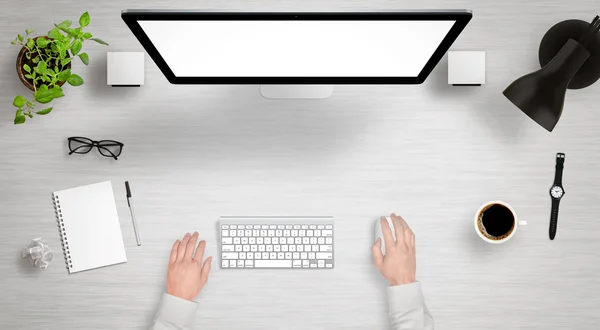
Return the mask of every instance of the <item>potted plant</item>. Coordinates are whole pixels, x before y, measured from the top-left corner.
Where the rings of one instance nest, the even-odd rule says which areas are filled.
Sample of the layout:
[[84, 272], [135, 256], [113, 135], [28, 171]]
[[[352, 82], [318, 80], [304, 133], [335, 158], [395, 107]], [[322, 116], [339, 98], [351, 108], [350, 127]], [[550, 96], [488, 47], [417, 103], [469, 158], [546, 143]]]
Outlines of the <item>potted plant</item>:
[[16, 96], [12, 104], [17, 108], [14, 121], [15, 125], [25, 123], [26, 117], [33, 118], [33, 114], [44, 115], [50, 113], [53, 108], [49, 107], [36, 111], [37, 104], [49, 104], [53, 99], [65, 96], [61, 87], [66, 83], [72, 86], [79, 86], [84, 83], [83, 79], [71, 71], [72, 60], [77, 56], [85, 65], [89, 65], [89, 57], [87, 53], [81, 52], [83, 43], [89, 39], [103, 45], [109, 45], [100, 39], [94, 38], [92, 34], [82, 30], [90, 24], [90, 15], [86, 12], [79, 18], [79, 27], [71, 28], [72, 21], [68, 20], [62, 22], [49, 31], [47, 36], [29, 37], [33, 30], [26, 30], [25, 36], [19, 34], [11, 43], [22, 47], [17, 57], [16, 67], [18, 76], [25, 86], [32, 90], [32, 97], [28, 99], [22, 95]]

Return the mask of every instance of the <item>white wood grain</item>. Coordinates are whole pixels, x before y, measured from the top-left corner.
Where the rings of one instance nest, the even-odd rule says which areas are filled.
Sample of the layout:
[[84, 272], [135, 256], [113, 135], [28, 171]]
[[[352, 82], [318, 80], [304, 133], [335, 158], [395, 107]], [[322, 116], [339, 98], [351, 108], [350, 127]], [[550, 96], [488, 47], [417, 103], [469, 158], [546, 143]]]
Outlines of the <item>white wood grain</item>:
[[[598, 12], [597, 0], [361, 1], [144, 1], [2, 1], [1, 7], [0, 79], [0, 188], [0, 329], [142, 329], [148, 326], [163, 291], [167, 257], [172, 242], [186, 231], [198, 230], [208, 242], [209, 255], [216, 256], [216, 221], [221, 214], [268, 215], [330, 214], [336, 217], [336, 267], [333, 271], [220, 270], [217, 257], [209, 283], [199, 298], [196, 329], [387, 329], [385, 286], [372, 264], [370, 253], [375, 218], [393, 211], [403, 214], [417, 235], [419, 276], [438, 329], [595, 329], [600, 320], [598, 215], [600, 211], [599, 96], [600, 84], [568, 94], [563, 117], [551, 135], [507, 102], [500, 92], [517, 77], [537, 68], [537, 48], [544, 33], [555, 23], [570, 18], [590, 19]], [[106, 86], [106, 51], [143, 51], [119, 17], [124, 8], [180, 8], [242, 11], [313, 10], [318, 11], [435, 8], [471, 8], [476, 16], [452, 48], [487, 50], [487, 85], [477, 88], [454, 88], [447, 86], [447, 63], [444, 59], [423, 86], [337, 86], [333, 97], [320, 101], [271, 101], [260, 98], [257, 86], [171, 86], [147, 56], [146, 85], [138, 89], [112, 89]], [[109, 42], [111, 46], [85, 45], [91, 59], [89, 68], [77, 63], [74, 68], [87, 81], [81, 88], [66, 88], [67, 97], [55, 102], [55, 112], [44, 118], [36, 118], [21, 126], [12, 126], [12, 100], [15, 94], [27, 92], [15, 76], [14, 63], [18, 49], [8, 44], [13, 35], [29, 27], [41, 32], [63, 19], [75, 19], [87, 9], [92, 16], [91, 32]], [[73, 275], [66, 274], [50, 197], [52, 191], [112, 179], [129, 261], [125, 264]], [[507, 245], [486, 245], [473, 233], [472, 218], [476, 208], [489, 199], [500, 199], [512, 204], [521, 219], [529, 221]], [[123, 157], [116, 162], [93, 153], [85, 156], [67, 156], [66, 137], [77, 135], [125, 142]], [[554, 154], [559, 151], [567, 153], [564, 178], [566, 197], [562, 200], [557, 240], [548, 241], [550, 202], [548, 191], [554, 176]], [[43, 236], [57, 254], [49, 269], [41, 272], [20, 261], [19, 252], [31, 238]], [[126, 179], [132, 184], [143, 245], [137, 248], [122, 185]]]

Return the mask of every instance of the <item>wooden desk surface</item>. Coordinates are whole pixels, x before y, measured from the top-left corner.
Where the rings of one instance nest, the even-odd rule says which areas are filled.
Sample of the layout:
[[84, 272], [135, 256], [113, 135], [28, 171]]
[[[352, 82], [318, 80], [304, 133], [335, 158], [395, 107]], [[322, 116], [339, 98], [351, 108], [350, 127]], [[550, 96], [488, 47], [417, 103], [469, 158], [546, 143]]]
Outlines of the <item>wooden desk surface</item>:
[[[494, 1], [286, 1], [144, 1], [32, 1], [4, 3], [0, 12], [0, 30], [5, 33], [0, 48], [0, 105], [0, 227], [0, 329], [145, 329], [151, 321], [164, 286], [167, 259], [172, 242], [186, 231], [198, 230], [208, 242], [208, 252], [217, 258], [217, 220], [220, 215], [331, 215], [336, 217], [336, 268], [330, 271], [224, 270], [214, 266], [209, 283], [199, 298], [196, 329], [387, 329], [385, 286], [370, 259], [374, 219], [394, 211], [405, 217], [418, 237], [418, 274], [438, 329], [595, 329], [600, 319], [599, 241], [600, 143], [600, 84], [568, 93], [564, 114], [554, 132], [549, 134], [510, 104], [500, 92], [514, 79], [537, 68], [537, 48], [544, 33], [556, 22], [571, 18], [592, 19], [599, 9], [595, 0]], [[136, 89], [117, 89], [106, 87], [106, 51], [142, 51], [141, 47], [120, 18], [120, 10], [128, 8], [179, 8], [242, 11], [317, 11], [440, 8], [470, 8], [475, 17], [452, 49], [481, 49], [487, 51], [487, 84], [482, 87], [453, 88], [447, 85], [447, 59], [443, 60], [422, 86], [337, 86], [333, 97], [320, 101], [269, 101], [260, 97], [257, 86], [171, 86], [147, 56], [146, 85]], [[109, 42], [111, 46], [85, 45], [91, 59], [89, 68], [77, 63], [74, 68], [87, 82], [80, 88], [65, 88], [67, 96], [55, 102], [53, 114], [13, 127], [12, 100], [16, 94], [27, 92], [15, 75], [14, 64], [18, 48], [9, 44], [13, 36], [27, 28], [46, 32], [53, 22], [76, 18], [87, 9], [91, 15], [90, 31]], [[51, 191], [112, 179], [128, 258], [126, 264], [73, 275], [66, 274], [51, 201]], [[490, 199], [504, 200], [515, 208], [520, 219], [529, 221], [507, 244], [492, 247], [475, 235], [471, 219], [478, 206]], [[79, 135], [97, 139], [114, 139], [126, 143], [121, 159], [114, 161], [95, 154], [67, 156], [66, 137]], [[548, 240], [550, 202], [548, 191], [554, 176], [554, 156], [559, 150], [567, 154], [557, 240]], [[20, 248], [41, 235], [56, 252], [54, 263], [42, 273], [20, 260]], [[122, 184], [126, 179], [132, 183], [143, 244], [137, 248]]]

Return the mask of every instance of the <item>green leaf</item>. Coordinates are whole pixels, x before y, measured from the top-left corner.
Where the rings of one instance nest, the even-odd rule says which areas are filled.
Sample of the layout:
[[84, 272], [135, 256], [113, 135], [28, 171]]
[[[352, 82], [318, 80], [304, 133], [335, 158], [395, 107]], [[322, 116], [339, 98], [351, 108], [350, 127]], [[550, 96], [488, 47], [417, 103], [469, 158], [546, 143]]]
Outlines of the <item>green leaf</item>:
[[73, 55], [77, 55], [81, 49], [82, 47], [82, 43], [79, 41], [75, 41], [73, 44], [72, 48], [71, 46], [71, 51]]
[[81, 26], [82, 27], [88, 26], [90, 22], [90, 16], [88, 12], [86, 12], [80, 17], [79, 22], [79, 23]]
[[16, 112], [14, 122], [14, 124], [20, 124], [25, 123], [26, 119], [24, 115], [23, 116], [23, 111], [20, 109], [19, 108]]
[[58, 74], [58, 80], [62, 82], [64, 82], [68, 80], [71, 75], [71, 70], [69, 69], [63, 71]]
[[61, 60], [61, 64], [62, 66], [66, 66], [67, 64], [71, 62], [72, 59], [70, 58], [66, 58]]
[[64, 96], [64, 94], [61, 87], [57, 85], [55, 85], [52, 90], [54, 97], [55, 98], [59, 98]]
[[58, 23], [58, 27], [62, 28], [66, 28], [65, 29], [70, 27], [72, 23], [72, 21], [70, 20], [66, 20], [64, 21], [59, 24]]
[[15, 40], [11, 41], [12, 46], [13, 45], [16, 45], [17, 44], [17, 40]]
[[79, 76], [75, 74], [72, 74], [67, 80], [68, 83], [73, 86], [79, 86], [83, 84], [84, 83], [83, 79]]
[[18, 37], [18, 40], [22, 42], [23, 40], [24, 42], [24, 37], [22, 35], [18, 34], [17, 39]]
[[41, 115], [45, 115], [51, 112], [54, 109], [51, 107], [44, 109], [36, 112], [36, 114]]
[[23, 68], [26, 72], [31, 73], [31, 67], [29, 65], [25, 64], [24, 63]]
[[28, 74], [27, 74], [23, 76], [27, 77], [25, 78], [32, 79], [32, 75]]
[[98, 38], [92, 38], [90, 39], [100, 44], [104, 45], [108, 45], [108, 43], [107, 43], [102, 40]]
[[30, 111], [25, 113], [24, 114], [31, 118], [33, 118], [33, 116]]
[[31, 49], [29, 50], [33, 49], [35, 44], [34, 45], [34, 40], [30, 38], [29, 40], [28, 38], [27, 45], [26, 43], [28, 49]]
[[67, 28], [62, 27], [58, 25], [55, 25], [58, 29], [62, 31], [67, 33], [68, 35], [73, 37], [77, 36], [75, 29]]
[[89, 63], [89, 58], [88, 54], [84, 52], [79, 55], [79, 57], [83, 63], [87, 66]]
[[38, 38], [36, 41], [38, 47], [43, 49], [44, 47], [45, 49], [49, 42], [47, 39], [43, 38]]
[[40, 56], [36, 57], [33, 59], [32, 60], [34, 64], [37, 64], [38, 63], [40, 59], [39, 57]]
[[23, 96], [19, 95], [17, 96], [16, 96], [13, 102], [13, 105], [18, 108], [19, 108], [23, 107], [26, 103], [26, 99]]
[[46, 73], [47, 69], [47, 66], [45, 62], [43, 61], [38, 62], [38, 63], [36, 67], [36, 71], [41, 74], [42, 74]]
[[83, 38], [85, 39], [89, 39], [92, 38], [92, 34], [88, 32], [86, 32], [83, 34]]
[[48, 32], [48, 37], [52, 38], [53, 39], [61, 39], [63, 35], [60, 32], [58, 28], [54, 28]]
[[51, 102], [54, 98], [54, 91], [52, 90], [47, 90], [43, 91], [39, 90], [38, 91], [35, 96], [36, 101], [38, 101], [40, 103], [45, 104]]
[[27, 29], [26, 31], [26, 35], [27, 33], [28, 35], [34, 32], [34, 30], [32, 29]]

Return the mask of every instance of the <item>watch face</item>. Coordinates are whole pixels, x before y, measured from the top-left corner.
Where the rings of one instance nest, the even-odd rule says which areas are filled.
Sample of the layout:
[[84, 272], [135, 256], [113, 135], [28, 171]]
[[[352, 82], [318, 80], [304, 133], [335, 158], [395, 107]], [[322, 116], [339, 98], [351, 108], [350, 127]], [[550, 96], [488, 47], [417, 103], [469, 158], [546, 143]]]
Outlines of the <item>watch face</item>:
[[551, 196], [554, 198], [560, 198], [562, 197], [564, 193], [563, 189], [559, 186], [553, 186], [550, 191]]

